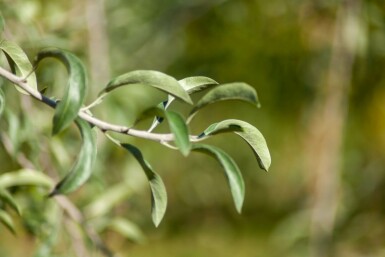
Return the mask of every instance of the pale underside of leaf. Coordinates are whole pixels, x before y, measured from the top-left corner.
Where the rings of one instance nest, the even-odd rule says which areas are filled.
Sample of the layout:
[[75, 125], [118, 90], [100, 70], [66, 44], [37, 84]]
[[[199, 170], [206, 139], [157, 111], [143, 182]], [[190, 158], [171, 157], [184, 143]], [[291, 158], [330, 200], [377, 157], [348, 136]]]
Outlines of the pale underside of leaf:
[[[0, 44], [0, 49], [5, 53], [12, 70], [16, 75], [22, 78], [26, 78], [26, 82], [33, 91], [37, 92], [37, 85], [36, 76], [33, 70], [32, 65], [24, 51], [16, 44], [7, 40], [3, 40]], [[17, 86], [16, 85], [17, 90], [24, 94], [29, 94]]]
[[35, 60], [35, 67], [45, 58], [55, 58], [64, 64], [68, 72], [69, 76], [66, 90], [64, 95], [58, 104], [55, 110], [55, 114], [53, 120], [53, 127], [52, 131], [53, 135], [57, 134], [67, 128], [76, 118], [85, 98], [87, 79], [85, 68], [79, 58], [69, 52], [60, 49], [53, 48], [45, 49], [39, 52]]
[[252, 149], [258, 161], [260, 168], [267, 172], [271, 164], [271, 158], [269, 150], [265, 139], [259, 130], [250, 124], [244, 121], [233, 119], [229, 119], [211, 125], [200, 135], [200, 139], [201, 138], [221, 133], [230, 132], [234, 132], [245, 140]]
[[135, 158], [139, 163], [144, 171], [148, 179], [151, 191], [152, 215], [152, 219], [156, 227], [159, 225], [164, 216], [167, 206], [167, 195], [166, 191], [165, 186], [160, 176], [154, 171], [149, 163], [144, 159], [142, 154], [139, 149], [132, 145], [128, 144], [121, 144], [121, 146], [130, 152]]
[[82, 146], [80, 152], [76, 161], [74, 165], [70, 171], [56, 186], [49, 196], [52, 196], [60, 194], [66, 194], [74, 191], [84, 184], [92, 174], [93, 167], [96, 157], [97, 152], [96, 141], [96, 133], [94, 129], [92, 129], [88, 123], [80, 119], [76, 119], [76, 123], [80, 131], [82, 138]]
[[244, 181], [241, 173], [237, 165], [233, 159], [226, 153], [222, 150], [216, 147], [204, 144], [193, 144], [192, 151], [204, 153], [210, 156], [215, 158], [220, 164], [224, 170], [225, 175], [227, 179], [232, 195], [234, 203], [238, 212], [241, 213], [242, 206], [244, 201], [245, 189]]
[[187, 103], [192, 104], [192, 100], [176, 79], [166, 74], [157, 71], [147, 70], [137, 70], [119, 76], [111, 80], [106, 87], [102, 92], [108, 92], [122, 86], [128, 85], [139, 84], [153, 87], [157, 88], [182, 100]]
[[4, 110], [5, 104], [5, 96], [3, 91], [0, 87], [0, 120], [1, 118]]
[[117, 232], [129, 240], [134, 242], [137, 243], [143, 243], [146, 239], [144, 234], [140, 228], [139, 226], [138, 226], [134, 223], [126, 219], [120, 218], [116, 218], [112, 220], [111, 221], [108, 226], [113, 230]]

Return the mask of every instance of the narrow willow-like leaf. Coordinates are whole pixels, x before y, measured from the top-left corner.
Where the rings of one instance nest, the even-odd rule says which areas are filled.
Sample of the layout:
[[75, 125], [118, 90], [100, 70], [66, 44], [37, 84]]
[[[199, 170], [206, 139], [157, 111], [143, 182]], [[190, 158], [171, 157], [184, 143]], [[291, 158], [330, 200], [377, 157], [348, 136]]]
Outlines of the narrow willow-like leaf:
[[4, 188], [0, 188], [0, 200], [1, 200], [7, 204], [20, 215], [21, 214], [20, 209], [16, 201], [12, 195], [5, 189]]
[[5, 96], [3, 91], [0, 87], [0, 120], [1, 118], [4, 110], [5, 104]]
[[185, 90], [187, 93], [192, 94], [196, 92], [198, 92], [207, 88], [211, 86], [218, 85], [218, 82], [210, 78], [202, 76], [197, 76], [193, 77], [188, 77], [178, 81]]
[[129, 85], [137, 84], [149, 86], [157, 88], [182, 100], [192, 105], [192, 101], [187, 93], [178, 82], [177, 80], [170, 76], [163, 73], [157, 71], [147, 70], [138, 70], [123, 74], [111, 80], [106, 87], [101, 93], [108, 92], [122, 86]]
[[44, 187], [51, 188], [53, 184], [53, 181], [46, 175], [38, 171], [27, 169], [23, 169], [19, 170], [5, 173], [1, 175], [0, 176], [0, 188], [6, 188], [14, 186], [40, 186]]
[[15, 229], [13, 221], [11, 217], [8, 213], [3, 210], [0, 209], [0, 222], [4, 224], [13, 234], [17, 234], [15, 232]]
[[39, 62], [44, 59], [50, 57], [57, 59], [64, 64], [69, 74], [68, 84], [64, 95], [56, 107], [53, 122], [53, 127], [52, 132], [54, 135], [62, 131], [70, 125], [76, 118], [85, 98], [87, 78], [86, 77], [86, 71], [80, 59], [70, 52], [58, 49], [46, 49], [39, 52], [35, 60], [35, 65], [38, 65]]
[[201, 98], [191, 111], [190, 113], [190, 117], [200, 109], [208, 105], [219, 101], [228, 100], [238, 100], [247, 102], [252, 104], [256, 106], [260, 105], [257, 94], [255, 89], [249, 85], [245, 83], [238, 82], [236, 83], [223, 84], [218, 86], [211, 90], [205, 95]]
[[139, 227], [134, 223], [126, 219], [120, 218], [115, 218], [109, 223], [108, 227], [117, 232], [129, 240], [137, 243], [141, 243], [145, 241], [145, 237], [143, 233]]
[[204, 144], [194, 144], [191, 151], [201, 152], [209, 155], [217, 159], [223, 168], [228, 182], [237, 211], [241, 213], [242, 206], [244, 201], [245, 189], [244, 181], [241, 173], [237, 165], [233, 159], [226, 153], [222, 150], [216, 147]]
[[[7, 40], [3, 40], [0, 44], [0, 48], [6, 55], [8, 61], [14, 73], [22, 78], [26, 78], [26, 81], [28, 85], [32, 90], [37, 92], [37, 86], [36, 75], [33, 71], [33, 67], [24, 51], [16, 44]], [[24, 94], [29, 94], [17, 86], [16, 85], [17, 90]]]
[[154, 171], [149, 163], [144, 159], [142, 154], [139, 149], [132, 145], [128, 144], [121, 144], [121, 146], [130, 152], [136, 159], [139, 163], [143, 169], [148, 179], [151, 191], [152, 213], [152, 220], [156, 227], [159, 225], [164, 216], [167, 206], [167, 195], [166, 191], [165, 186], [160, 176]]
[[188, 128], [182, 116], [175, 112], [167, 111], [165, 111], [165, 115], [169, 125], [170, 129], [174, 136], [174, 138], [175, 144], [183, 155], [186, 156], [188, 155], [191, 149], [191, 143], [189, 139], [189, 135]]
[[96, 143], [96, 132], [92, 129], [88, 123], [80, 119], [76, 119], [76, 123], [80, 131], [83, 140], [82, 147], [75, 164], [72, 168], [70, 172], [56, 185], [55, 189], [51, 192], [49, 196], [52, 196], [60, 194], [66, 194], [74, 191], [86, 182], [90, 176], [91, 176], [94, 162], [95, 162], [97, 150]]
[[85, 207], [84, 212], [87, 218], [93, 218], [102, 216], [106, 214], [116, 205], [121, 202], [133, 193], [133, 189], [127, 183], [123, 182], [109, 188], [100, 195], [99, 195], [89, 204]]
[[267, 172], [271, 164], [271, 158], [267, 144], [265, 139], [259, 130], [250, 124], [244, 121], [233, 119], [229, 119], [210, 125], [200, 136], [200, 138], [206, 137], [208, 136], [226, 132], [233, 132], [240, 136], [247, 142], [254, 152], [259, 164], [260, 168]]

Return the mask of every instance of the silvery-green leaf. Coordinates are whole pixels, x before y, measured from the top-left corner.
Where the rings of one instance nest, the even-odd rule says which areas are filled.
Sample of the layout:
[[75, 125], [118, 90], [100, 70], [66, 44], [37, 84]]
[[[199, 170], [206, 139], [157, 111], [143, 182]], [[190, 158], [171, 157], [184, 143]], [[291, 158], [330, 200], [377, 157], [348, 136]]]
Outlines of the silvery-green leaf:
[[121, 144], [121, 146], [130, 152], [136, 159], [139, 163], [143, 169], [148, 179], [151, 191], [152, 207], [152, 219], [155, 225], [158, 226], [163, 218], [167, 207], [167, 195], [166, 191], [165, 186], [160, 176], [154, 171], [149, 163], [144, 159], [142, 154], [139, 149], [132, 145], [128, 144]]
[[226, 153], [222, 150], [216, 147], [204, 144], [193, 144], [192, 151], [204, 153], [217, 159], [220, 164], [224, 170], [227, 179], [237, 211], [240, 213], [242, 208], [245, 192], [245, 187], [243, 178], [241, 173], [237, 165], [233, 159]]
[[1, 175], [0, 176], [0, 188], [6, 188], [14, 186], [28, 186], [26, 185], [35, 186], [41, 186], [49, 188], [53, 186], [53, 181], [48, 176], [41, 172], [33, 170], [27, 169], [23, 169], [19, 170], [5, 173]]
[[69, 74], [68, 84], [64, 95], [58, 104], [55, 110], [55, 114], [53, 120], [53, 127], [52, 132], [54, 135], [66, 129], [76, 118], [85, 98], [87, 78], [85, 68], [79, 58], [69, 52], [59, 49], [51, 48], [49, 49], [45, 49], [39, 52], [35, 60], [35, 65], [38, 65], [44, 58], [55, 58], [64, 64]]
[[12, 195], [5, 189], [4, 188], [0, 188], [0, 200], [1, 200], [7, 204], [20, 215], [20, 209], [16, 201]]
[[180, 99], [192, 105], [192, 101], [187, 93], [178, 82], [177, 80], [170, 76], [163, 73], [157, 71], [147, 70], [138, 70], [123, 74], [111, 80], [106, 87], [101, 93], [108, 92], [122, 86], [129, 85], [137, 84], [154, 87], [159, 89]]
[[247, 142], [254, 152], [259, 164], [260, 168], [264, 170], [268, 171], [271, 163], [271, 157], [268, 149], [267, 144], [265, 139], [259, 130], [250, 124], [244, 121], [233, 119], [229, 119], [210, 125], [200, 136], [200, 138], [208, 137], [208, 136], [226, 132], [233, 132], [240, 136]]
[[50, 196], [61, 194], [66, 194], [74, 191], [84, 184], [92, 174], [93, 167], [96, 157], [97, 150], [96, 143], [96, 133], [94, 129], [86, 122], [80, 119], [76, 119], [76, 124], [80, 131], [82, 138], [82, 146], [78, 156], [76, 162], [68, 174], [58, 183], [54, 189], [50, 194]]
[[145, 241], [145, 237], [144, 234], [139, 227], [134, 223], [126, 219], [120, 218], [116, 218], [112, 220], [111, 221], [108, 226], [113, 230], [117, 232], [129, 240], [137, 243], [141, 243]]
[[210, 78], [202, 76], [197, 76], [193, 77], [188, 77], [178, 81], [180, 85], [184, 88], [187, 93], [191, 94], [205, 89], [211, 86], [218, 85], [218, 83], [214, 80]]
[[14, 235], [15, 233], [15, 229], [13, 221], [11, 217], [8, 213], [3, 210], [0, 209], [0, 222], [4, 224]]
[[87, 218], [93, 218], [102, 216], [106, 214], [115, 206], [119, 203], [125, 200], [130, 195], [133, 193], [133, 189], [127, 183], [123, 182], [116, 185], [112, 186], [105, 190], [102, 194], [97, 196], [93, 201], [84, 208], [84, 213]]
[[256, 91], [255, 89], [246, 83], [237, 82], [235, 83], [223, 84], [212, 89], [208, 93], [203, 96], [193, 108], [190, 113], [190, 117], [196, 113], [200, 109], [208, 105], [219, 101], [228, 100], [238, 100], [247, 102], [252, 104], [256, 106], [260, 106]]
[[[22, 78], [26, 78], [27, 77], [26, 81], [28, 85], [32, 90], [37, 92], [37, 86], [36, 75], [33, 71], [33, 67], [24, 51], [16, 44], [12, 42], [3, 39], [0, 43], [0, 48], [5, 54], [13, 72], [18, 76]], [[16, 86], [17, 90], [24, 94], [28, 94], [28, 93]]]

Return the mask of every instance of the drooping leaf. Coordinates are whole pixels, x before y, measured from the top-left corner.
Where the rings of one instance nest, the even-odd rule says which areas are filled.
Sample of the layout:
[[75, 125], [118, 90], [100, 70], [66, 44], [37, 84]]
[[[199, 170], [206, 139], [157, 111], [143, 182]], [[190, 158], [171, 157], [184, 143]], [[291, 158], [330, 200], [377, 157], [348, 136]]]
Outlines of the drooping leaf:
[[254, 152], [259, 164], [260, 168], [266, 171], [269, 169], [271, 162], [271, 157], [268, 149], [267, 144], [265, 139], [259, 130], [250, 124], [244, 121], [233, 119], [229, 119], [210, 125], [200, 136], [200, 138], [208, 137], [208, 136], [226, 132], [233, 132], [240, 136], [247, 142]]
[[211, 90], [205, 95], [201, 98], [191, 111], [190, 113], [190, 117], [196, 113], [200, 109], [208, 105], [219, 101], [228, 100], [238, 100], [247, 102], [252, 104], [256, 106], [260, 106], [257, 94], [255, 89], [249, 85], [245, 83], [238, 82], [236, 83], [223, 84], [218, 86]]
[[37, 65], [44, 59], [50, 57], [57, 59], [64, 64], [69, 74], [68, 84], [64, 96], [57, 105], [53, 120], [53, 128], [52, 132], [54, 135], [62, 131], [70, 125], [76, 118], [85, 98], [87, 78], [86, 75], [86, 71], [80, 59], [71, 53], [60, 49], [53, 49], [45, 49], [39, 52], [35, 60], [35, 65]]
[[147, 70], [138, 70], [123, 74], [111, 80], [106, 87], [102, 92], [103, 93], [108, 92], [122, 86], [129, 85], [137, 84], [154, 87], [159, 89], [180, 99], [192, 105], [192, 101], [187, 93], [178, 82], [177, 80], [170, 76], [163, 73], [157, 71]]
[[[198, 92], [207, 88], [210, 86], [213, 86], [218, 84], [217, 82], [210, 78], [201, 76], [196, 76], [198, 77], [188, 77], [178, 81], [179, 83], [189, 95], [193, 93]], [[167, 101], [162, 102], [164, 103], [159, 104], [159, 108], [162, 108], [167, 109], [170, 105], [175, 99], [176, 98], [170, 95], [169, 94]], [[156, 127], [163, 121], [163, 117], [160, 117], [156, 116], [151, 126], [148, 131], [150, 132]]]
[[46, 175], [38, 171], [27, 169], [21, 169], [21, 170], [4, 173], [5, 174], [0, 175], [0, 188], [6, 188], [14, 186], [24, 186], [28, 185], [33, 186], [42, 186], [44, 187], [51, 188], [53, 184], [53, 181]]
[[76, 162], [68, 174], [56, 185], [55, 189], [51, 192], [49, 196], [52, 196], [60, 194], [66, 194], [74, 191], [86, 182], [90, 176], [91, 176], [94, 162], [95, 162], [97, 150], [96, 143], [96, 132], [92, 129], [88, 123], [80, 119], [76, 119], [75, 121], [80, 131], [82, 138], [82, 146], [79, 154], [77, 158]]
[[0, 87], [0, 120], [1, 118], [4, 110], [5, 104], [5, 96], [3, 91]]
[[17, 234], [15, 232], [15, 229], [13, 221], [11, 217], [8, 213], [3, 210], [0, 209], [0, 222], [4, 224], [13, 234]]
[[85, 207], [84, 211], [86, 218], [93, 218], [102, 216], [106, 214], [117, 204], [121, 202], [134, 192], [132, 188], [127, 183], [123, 182], [109, 188], [100, 195], [99, 195], [89, 204]]
[[145, 238], [144, 234], [139, 227], [134, 223], [126, 219], [120, 218], [115, 218], [110, 222], [108, 226], [113, 230], [117, 232], [129, 240], [137, 243], [141, 243], [145, 241]]
[[154, 171], [149, 163], [144, 159], [142, 154], [139, 149], [132, 145], [128, 144], [121, 144], [121, 146], [130, 152], [136, 159], [139, 163], [143, 169], [148, 179], [151, 191], [152, 207], [152, 220], [156, 227], [159, 225], [164, 216], [167, 206], [167, 195], [166, 191], [165, 186], [160, 176]]
[[224, 170], [227, 179], [237, 211], [240, 213], [242, 208], [245, 192], [245, 187], [243, 178], [241, 173], [237, 165], [233, 159], [226, 153], [222, 150], [216, 147], [204, 144], [193, 144], [192, 151], [204, 153], [216, 158]]
[[167, 111], [165, 111], [165, 115], [169, 125], [170, 129], [174, 136], [175, 143], [178, 148], [184, 156], [188, 155], [191, 149], [191, 143], [189, 139], [189, 135], [188, 128], [182, 116], [175, 112]]
[[0, 188], [0, 200], [4, 201], [7, 204], [20, 215], [21, 214], [20, 209], [13, 196], [5, 189], [4, 188]]
[[190, 94], [197, 92], [198, 92], [207, 88], [210, 86], [218, 85], [218, 83], [214, 80], [210, 78], [202, 76], [196, 76], [194, 77], [188, 77], [178, 81], [185, 90], [187, 92]]
[[[32, 90], [37, 92], [37, 86], [36, 75], [33, 71], [33, 67], [24, 51], [16, 44], [7, 40], [3, 40], [0, 44], [0, 48], [5, 54], [13, 72], [22, 78], [26, 78], [26, 81], [28, 85]], [[28, 93], [16, 86], [17, 90], [24, 94], [28, 94]]]

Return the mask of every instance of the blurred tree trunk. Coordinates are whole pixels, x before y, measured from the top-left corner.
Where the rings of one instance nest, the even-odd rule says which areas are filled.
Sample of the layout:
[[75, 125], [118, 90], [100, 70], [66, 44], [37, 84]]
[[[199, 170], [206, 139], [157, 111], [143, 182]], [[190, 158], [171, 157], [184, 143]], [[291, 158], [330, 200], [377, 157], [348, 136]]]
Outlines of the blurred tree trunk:
[[359, 33], [360, 15], [361, 8], [360, 0], [344, 0], [338, 8], [331, 46], [331, 54], [328, 69], [319, 83], [317, 97], [310, 115], [308, 131], [305, 135], [306, 171], [310, 174], [309, 187], [309, 201], [311, 206], [310, 227], [310, 248], [311, 256], [332, 256], [332, 239], [339, 199], [341, 162], [341, 150], [348, 107], [348, 97], [352, 76], [352, 68], [356, 52]]
[[88, 32], [88, 52], [90, 69], [91, 83], [96, 83], [96, 85], [103, 85], [107, 83], [110, 77], [109, 47], [109, 39], [106, 26], [106, 17], [104, 4], [104, 0], [86, 0], [86, 13]]

